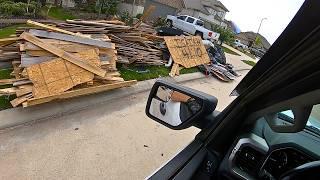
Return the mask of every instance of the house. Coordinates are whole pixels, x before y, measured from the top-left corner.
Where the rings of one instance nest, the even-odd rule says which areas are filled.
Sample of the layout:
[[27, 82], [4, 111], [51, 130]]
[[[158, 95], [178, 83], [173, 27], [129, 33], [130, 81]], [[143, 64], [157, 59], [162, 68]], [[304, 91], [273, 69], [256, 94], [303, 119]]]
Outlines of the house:
[[159, 17], [165, 17], [168, 15], [175, 15], [179, 14], [188, 15], [201, 19], [205, 22], [205, 27], [211, 30], [212, 26], [210, 25], [217, 25], [226, 28], [228, 27], [225, 17], [226, 13], [230, 11], [218, 0], [199, 0], [201, 1], [195, 0], [146, 0], [144, 7], [146, 10], [150, 5], [154, 5], [156, 8], [154, 12], [150, 15], [149, 19], [155, 19]]
[[271, 46], [271, 45], [267, 40], [267, 39], [260, 34], [257, 35], [257, 33], [255, 33], [251, 31], [247, 32], [242, 32], [236, 35], [235, 38], [240, 40], [242, 44], [246, 45], [250, 47], [255, 41], [256, 37], [258, 37], [261, 39], [261, 44], [256, 47], [258, 47], [263, 48], [266, 52]]
[[117, 8], [119, 13], [128, 12], [132, 16], [136, 16], [138, 14], [142, 14], [144, 10], [144, 8], [145, 0], [122, 0], [119, 4]]
[[147, 18], [150, 19], [155, 19], [159, 17], [165, 17], [168, 15], [177, 15], [177, 13], [181, 11], [184, 7], [184, 3], [183, 0], [146, 0], [144, 6], [145, 9], [149, 9], [147, 8], [152, 5], [156, 7], [152, 14]]
[[227, 28], [227, 24], [225, 20], [225, 16], [228, 11], [229, 13], [229, 11], [220, 1], [216, 0], [202, 0], [198, 1], [190, 0], [184, 0], [184, 3], [185, 7], [180, 13], [180, 14], [184, 14], [196, 17], [197, 18], [202, 19], [205, 23], [205, 27], [207, 28], [211, 28], [211, 25], [216, 25], [220, 26], [224, 28]]

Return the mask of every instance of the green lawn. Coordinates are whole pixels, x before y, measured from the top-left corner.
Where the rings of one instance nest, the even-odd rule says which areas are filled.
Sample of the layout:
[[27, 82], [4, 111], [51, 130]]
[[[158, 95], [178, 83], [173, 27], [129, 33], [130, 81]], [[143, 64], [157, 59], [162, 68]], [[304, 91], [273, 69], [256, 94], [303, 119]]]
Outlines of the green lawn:
[[[75, 17], [72, 13], [65, 9], [58, 7], [52, 7], [49, 12], [48, 15], [49, 18], [58, 20], [75, 19]], [[47, 9], [43, 8], [45, 9], [42, 10], [46, 15]]]
[[0, 79], [6, 79], [10, 78], [10, 73], [11, 73], [13, 69], [11, 68], [9, 69], [0, 69]]
[[[11, 100], [15, 98], [15, 96], [0, 96], [0, 110], [7, 109], [12, 107], [10, 103]], [[4, 69], [0, 70], [0, 79], [6, 79], [10, 78], [10, 74], [12, 71], [12, 69]], [[11, 87], [11, 85], [0, 85], [0, 89], [5, 88]]]
[[[147, 66], [143, 69], [149, 72], [141, 73], [135, 71], [140, 69], [139, 68], [134, 66], [129, 66], [128, 68], [124, 68], [124, 67], [119, 66], [117, 67], [120, 73], [122, 78], [124, 78], [124, 80], [136, 80], [140, 81], [157, 78], [161, 77], [165, 77], [169, 76], [171, 69], [164, 66]], [[198, 72], [197, 66], [193, 68], [183, 69], [180, 72], [180, 74], [185, 74], [189, 73]]]
[[251, 66], [255, 66], [257, 64], [255, 62], [248, 60], [242, 60], [243, 62]]
[[1, 28], [0, 31], [0, 38], [7, 38], [11, 35], [16, 33], [15, 32], [17, 28], [18, 27], [22, 26], [20, 23], [19, 25], [7, 26], [9, 27]]
[[239, 56], [241, 55], [237, 53], [226, 47], [222, 46], [224, 52], [227, 53]]

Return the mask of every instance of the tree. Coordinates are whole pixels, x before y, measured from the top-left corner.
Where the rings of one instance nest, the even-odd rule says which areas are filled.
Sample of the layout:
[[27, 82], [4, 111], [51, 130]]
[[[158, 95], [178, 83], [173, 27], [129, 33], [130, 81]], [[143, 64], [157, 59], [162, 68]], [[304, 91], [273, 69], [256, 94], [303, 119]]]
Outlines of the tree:
[[219, 41], [220, 39], [221, 44], [224, 42], [229, 43], [233, 43], [234, 39], [234, 33], [229, 29], [225, 29], [219, 26], [213, 25], [212, 26], [213, 31], [214, 31], [220, 34]]
[[254, 41], [255, 46], [261, 47], [260, 46], [262, 45], [262, 41], [260, 36], [258, 34], [256, 38], [255, 39], [255, 43]]
[[96, 3], [96, 9], [99, 15], [102, 13], [105, 13], [109, 15], [115, 15], [117, 12], [117, 7], [120, 2], [120, 0], [97, 0]]

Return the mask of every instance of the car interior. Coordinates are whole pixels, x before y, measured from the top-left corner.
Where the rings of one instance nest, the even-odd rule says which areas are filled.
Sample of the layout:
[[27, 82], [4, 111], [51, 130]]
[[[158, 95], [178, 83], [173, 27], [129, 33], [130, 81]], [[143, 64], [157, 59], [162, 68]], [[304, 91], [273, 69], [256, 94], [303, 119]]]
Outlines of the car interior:
[[[146, 113], [148, 117], [163, 125], [175, 130], [181, 130], [193, 126], [197, 127], [201, 130], [192, 142], [163, 166], [147, 178], [150, 179], [201, 179], [205, 180], [214, 179], [266, 179], [270, 180], [277, 179], [289, 180], [294, 179], [320, 179], [320, 71], [319, 67], [320, 47], [320, 20], [318, 11], [319, 1], [306, 0], [297, 14], [282, 34], [258, 63], [237, 86], [231, 95], [239, 96], [221, 112], [215, 110], [218, 101], [214, 96], [172, 83], [160, 80], [155, 83], [150, 93], [146, 108]], [[172, 118], [177, 116], [178, 111], [187, 111], [191, 116], [187, 119], [181, 119], [173, 124]], [[166, 98], [159, 98], [157, 94], [159, 87], [167, 90]], [[171, 103], [176, 109], [173, 114], [167, 114], [166, 103]], [[173, 94], [185, 94], [187, 98], [173, 98]], [[308, 23], [305, 19], [315, 19], [316, 23]], [[157, 102], [163, 106], [158, 106], [153, 102]], [[197, 102], [195, 111], [193, 102]], [[166, 119], [161, 117], [165, 115]]]

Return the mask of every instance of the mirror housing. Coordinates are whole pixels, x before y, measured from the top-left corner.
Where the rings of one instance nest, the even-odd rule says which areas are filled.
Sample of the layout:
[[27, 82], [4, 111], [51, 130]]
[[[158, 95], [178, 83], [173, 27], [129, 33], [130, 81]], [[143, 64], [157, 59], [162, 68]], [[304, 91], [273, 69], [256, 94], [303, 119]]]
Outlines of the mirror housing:
[[[213, 112], [215, 109], [218, 101], [216, 97], [207, 94], [193, 89], [162, 80], [157, 80], [153, 86], [150, 92], [147, 103], [145, 112], [148, 117], [165, 126], [171, 129], [178, 130], [180, 130], [188, 128], [192, 126], [195, 126], [201, 128], [199, 125], [204, 126], [203, 123], [202, 123], [198, 121], [204, 120], [205, 117]], [[196, 112], [197, 113], [192, 114], [189, 118], [179, 124], [174, 125], [167, 122], [165, 120], [155, 116], [154, 114], [150, 113], [150, 107], [154, 105], [152, 105], [154, 99], [159, 99], [157, 95], [159, 88], [163, 88], [164, 87], [170, 90], [170, 92], [178, 92], [178, 93], [188, 97], [199, 103], [199, 107]]]
[[294, 118], [293, 125], [290, 125], [278, 124], [277, 121], [278, 116], [277, 113], [270, 113], [265, 115], [264, 117], [272, 130], [279, 133], [294, 133], [302, 131], [305, 127], [306, 125], [312, 109], [312, 106], [310, 106], [306, 107], [292, 108], [292, 111], [294, 115]]

